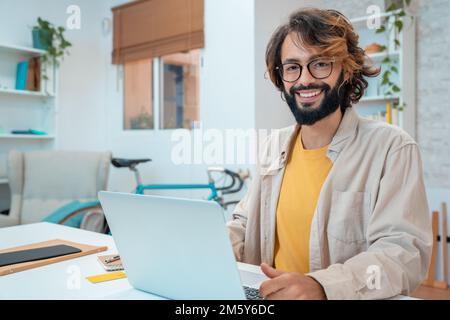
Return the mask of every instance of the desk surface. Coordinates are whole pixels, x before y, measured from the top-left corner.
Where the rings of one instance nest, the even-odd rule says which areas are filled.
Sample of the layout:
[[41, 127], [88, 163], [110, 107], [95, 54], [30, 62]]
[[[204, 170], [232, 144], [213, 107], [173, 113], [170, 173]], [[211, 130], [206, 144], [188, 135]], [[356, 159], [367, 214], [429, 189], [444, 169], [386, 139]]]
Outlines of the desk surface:
[[[133, 289], [127, 279], [122, 279], [94, 284], [89, 282], [85, 277], [105, 273], [104, 269], [97, 261], [97, 255], [94, 254], [9, 275], [0, 277], [0, 299], [163, 299], [160, 297]], [[53, 239], [62, 239], [92, 245], [102, 246], [107, 245], [109, 250], [100, 254], [112, 254], [117, 252], [113, 238], [110, 236], [73, 228], [47, 223], [38, 223], [4, 228], [0, 228], [0, 249], [4, 249]], [[238, 263], [243, 283], [249, 285], [260, 279], [256, 279], [244, 271], [260, 273], [259, 267], [247, 264]], [[412, 299], [404, 296], [398, 296], [393, 299]]]
[[[89, 282], [86, 277], [106, 272], [97, 260], [97, 254], [94, 254], [13, 274], [0, 277], [0, 299], [162, 299], [162, 298], [132, 288], [127, 279], [122, 279], [94, 284]], [[110, 236], [73, 228], [47, 223], [38, 223], [4, 228], [0, 228], [0, 249], [4, 249], [53, 239], [62, 239], [85, 244], [101, 246], [107, 245], [109, 249], [100, 255], [117, 253], [117, 251], [113, 238]], [[260, 272], [259, 267], [246, 264], [238, 263], [244, 283], [253, 279], [244, 278], [249, 274], [242, 274], [242, 271]]]

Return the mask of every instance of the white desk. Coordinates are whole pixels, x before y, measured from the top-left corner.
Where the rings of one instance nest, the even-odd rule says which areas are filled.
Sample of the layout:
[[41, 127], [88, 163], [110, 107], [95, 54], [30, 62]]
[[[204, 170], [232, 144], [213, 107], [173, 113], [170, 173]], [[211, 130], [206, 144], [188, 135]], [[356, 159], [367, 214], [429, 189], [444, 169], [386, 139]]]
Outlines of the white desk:
[[[126, 278], [92, 285], [85, 277], [105, 273], [105, 271], [97, 261], [97, 254], [91, 255], [53, 264], [5, 276], [0, 276], [0, 299], [153, 299], [163, 299], [157, 296], [133, 289]], [[54, 224], [46, 223], [39, 223], [5, 228], [0, 228], [0, 249], [4, 249], [53, 239], [60, 239], [97, 246], [108, 246], [108, 250], [100, 254], [111, 254], [117, 252], [113, 238], [109, 236]], [[258, 266], [238, 263], [244, 285], [250, 285], [261, 279], [256, 279], [250, 276], [246, 271], [261, 273]], [[408, 300], [413, 298], [402, 296], [398, 296], [392, 299]]]
[[[0, 299], [160, 299], [162, 298], [132, 288], [127, 279], [122, 279], [94, 284], [90, 283], [85, 277], [102, 274], [106, 272], [97, 261], [97, 254], [86, 256], [37, 268], [5, 276], [0, 276]], [[61, 239], [85, 244], [101, 246], [107, 245], [109, 250], [99, 254], [117, 253], [116, 247], [113, 238], [109, 236], [54, 224], [46, 223], [39, 223], [0, 229], [0, 249], [4, 249], [53, 239]], [[243, 271], [260, 272], [259, 267], [246, 264], [238, 263], [244, 284], [248, 284], [252, 279], [244, 278], [249, 275], [241, 272]], [[79, 282], [79, 288], [76, 287]]]

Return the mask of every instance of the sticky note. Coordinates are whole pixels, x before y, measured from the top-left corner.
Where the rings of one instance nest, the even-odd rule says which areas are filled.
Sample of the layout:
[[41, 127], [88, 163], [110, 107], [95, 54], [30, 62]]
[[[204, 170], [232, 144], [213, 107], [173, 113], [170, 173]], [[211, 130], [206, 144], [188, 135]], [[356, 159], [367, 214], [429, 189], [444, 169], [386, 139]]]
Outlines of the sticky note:
[[118, 271], [116, 272], [112, 272], [98, 275], [90, 276], [85, 279], [89, 280], [92, 283], [97, 283], [114, 280], [125, 278], [127, 277], [124, 271]]

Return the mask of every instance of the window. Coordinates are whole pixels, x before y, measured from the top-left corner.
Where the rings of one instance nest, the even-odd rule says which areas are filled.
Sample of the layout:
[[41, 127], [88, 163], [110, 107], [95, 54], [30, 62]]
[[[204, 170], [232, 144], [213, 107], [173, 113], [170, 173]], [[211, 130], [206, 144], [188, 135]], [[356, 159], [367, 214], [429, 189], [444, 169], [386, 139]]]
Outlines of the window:
[[199, 65], [200, 49], [204, 47], [204, 0], [142, 0], [128, 2], [112, 9], [114, 27], [112, 61], [114, 65], [124, 65], [124, 130], [137, 129], [157, 129], [196, 128], [199, 117]]
[[[155, 68], [161, 67], [160, 72], [152, 72], [152, 59], [146, 59], [124, 63], [124, 130], [131, 130], [154, 129], [156, 125], [159, 129], [194, 128], [199, 120], [199, 72], [200, 50], [192, 50], [187, 52], [167, 55], [155, 59]], [[153, 83], [161, 90], [153, 96], [152, 92]], [[159, 119], [153, 119], [158, 116], [154, 111], [154, 105], [158, 107]], [[156, 73], [157, 78], [153, 78]], [[154, 122], [158, 120], [159, 124]]]
[[146, 59], [124, 63], [124, 130], [133, 130], [154, 129], [153, 110], [152, 83], [152, 59]]
[[163, 90], [163, 97], [161, 105], [161, 128], [165, 129], [184, 128], [189, 129], [194, 127], [199, 118], [199, 50], [192, 50], [186, 53], [180, 53], [172, 54], [161, 57], [162, 66]]

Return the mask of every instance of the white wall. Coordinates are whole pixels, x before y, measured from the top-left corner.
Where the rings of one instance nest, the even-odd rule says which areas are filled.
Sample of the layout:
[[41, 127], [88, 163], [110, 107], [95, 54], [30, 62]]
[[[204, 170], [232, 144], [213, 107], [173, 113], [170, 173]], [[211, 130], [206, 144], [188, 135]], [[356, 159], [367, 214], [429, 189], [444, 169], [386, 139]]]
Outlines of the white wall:
[[201, 91], [202, 103], [201, 118], [205, 126], [211, 128], [254, 128], [254, 101], [255, 89], [253, 76], [255, 71], [253, 55], [254, 49], [254, 0], [229, 0], [225, 1], [205, 0], [205, 36], [204, 65], [202, 71], [202, 82]]

